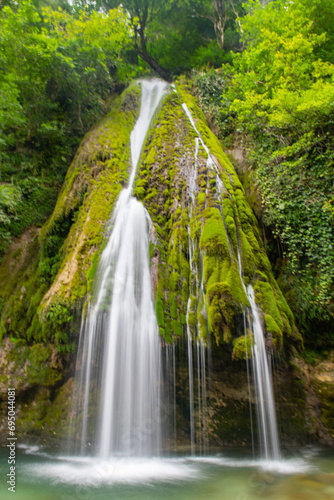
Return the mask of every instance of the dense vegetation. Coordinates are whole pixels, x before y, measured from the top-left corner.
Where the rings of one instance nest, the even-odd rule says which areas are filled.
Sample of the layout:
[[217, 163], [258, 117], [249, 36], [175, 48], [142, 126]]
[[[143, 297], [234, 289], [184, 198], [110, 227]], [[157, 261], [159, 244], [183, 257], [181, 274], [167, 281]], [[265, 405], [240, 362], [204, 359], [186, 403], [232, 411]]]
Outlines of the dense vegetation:
[[71, 157], [84, 133], [90, 129], [103, 112], [106, 100], [117, 84], [124, 79], [124, 66], [120, 55], [128, 43], [129, 31], [128, 19], [122, 10], [114, 10], [105, 15], [94, 12], [90, 14], [81, 11], [75, 15], [63, 10], [53, 10], [49, 7], [37, 8], [29, 1], [2, 8], [0, 16], [1, 33], [0, 48], [0, 126], [1, 133], [0, 152], [0, 238], [0, 251], [4, 251], [12, 235], [17, 236], [28, 226], [43, 223], [52, 211]]
[[264, 224], [268, 251], [281, 286], [310, 347], [325, 348], [333, 344], [334, 301], [333, 194], [334, 98], [334, 13], [332, 0], [253, 0], [243, 3], [239, 0], [123, 0], [101, 0], [94, 2], [25, 1], [18, 3], [7, 0], [0, 10], [0, 254], [5, 251], [13, 236], [18, 236], [29, 226], [42, 224], [51, 213], [70, 160], [80, 140], [106, 110], [109, 97], [135, 76], [154, 72], [169, 80], [193, 69], [193, 90], [199, 97], [204, 111], [226, 145], [240, 144], [246, 154], [246, 167], [243, 179], [258, 216]]
[[259, 188], [263, 209], [263, 219], [268, 228], [269, 249], [281, 285], [298, 320], [299, 327], [310, 345], [322, 347], [333, 343], [334, 292], [333, 288], [334, 268], [333, 225], [334, 178], [333, 161], [334, 121], [334, 64], [334, 14], [331, 1], [299, 0], [292, 2], [276, 0], [263, 7], [260, 2], [249, 2], [247, 14], [241, 22], [244, 51], [233, 56], [233, 66], [226, 67], [218, 74], [196, 76], [204, 104], [209, 109], [210, 102], [220, 127], [222, 135], [235, 141], [238, 136], [246, 150], [248, 167]]
[[238, 130], [247, 136], [250, 162], [254, 165], [264, 207], [264, 219], [283, 246], [280, 281], [299, 318], [300, 327], [306, 332], [312, 324], [313, 334], [322, 327], [317, 322], [334, 318], [333, 297], [334, 259], [333, 236], [334, 194], [333, 190], [334, 174], [333, 166], [334, 126], [333, 118], [334, 104], [334, 50], [334, 16], [332, 2], [296, 0], [292, 3], [280, 1], [269, 3], [264, 10], [259, 4], [252, 3], [250, 13], [244, 21], [244, 39], [248, 47], [242, 55], [234, 58], [235, 73], [231, 95], [232, 100], [231, 111], [236, 113]]

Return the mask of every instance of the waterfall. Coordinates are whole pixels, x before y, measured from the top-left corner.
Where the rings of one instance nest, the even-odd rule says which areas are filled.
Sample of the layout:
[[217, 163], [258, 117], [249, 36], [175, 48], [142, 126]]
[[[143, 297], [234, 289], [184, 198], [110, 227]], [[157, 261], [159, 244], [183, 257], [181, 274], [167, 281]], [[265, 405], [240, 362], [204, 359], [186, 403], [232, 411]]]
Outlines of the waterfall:
[[[142, 147], [153, 115], [165, 90], [163, 81], [142, 82], [141, 107], [139, 117], [131, 135], [131, 148], [132, 166], [128, 187], [120, 193], [110, 224], [110, 235], [101, 256], [94, 284], [93, 297], [82, 320], [77, 363], [72, 419], [75, 438], [80, 444], [78, 451], [81, 455], [91, 454], [104, 458], [117, 455], [128, 456], [159, 456], [162, 446], [162, 401], [162, 355], [157, 323], [152, 300], [149, 261], [149, 237], [152, 222], [144, 206], [131, 195]], [[205, 296], [201, 255], [198, 263], [195, 257], [196, 244], [188, 225], [188, 237], [190, 284], [186, 316], [187, 334], [184, 340], [188, 361], [190, 440], [192, 455], [206, 453], [209, 433], [206, 384], [209, 371], [206, 366], [207, 345], [208, 341], [199, 326], [189, 322], [190, 315], [205, 309]], [[279, 459], [280, 455], [274, 401], [271, 370], [259, 313], [255, 300], [253, 287], [244, 285], [241, 255], [234, 255], [233, 244], [229, 241], [231, 259], [236, 267], [238, 259], [240, 277], [250, 305], [244, 308], [244, 329], [253, 331], [252, 364], [261, 445], [266, 459]], [[196, 134], [194, 152], [194, 167], [188, 178], [188, 217], [192, 218], [197, 186], [199, 148], [203, 148], [207, 155], [206, 168], [216, 179], [218, 204], [224, 188], [217, 166], [211, 157], [210, 152], [195, 125], [189, 109], [183, 103], [183, 108]], [[176, 363], [175, 354], [176, 338], [172, 345], [165, 348], [166, 368], [170, 381], [166, 391], [173, 419], [169, 424], [173, 427], [174, 445], [177, 441]], [[247, 377], [251, 373], [247, 363]]]
[[[245, 333], [248, 324], [250, 330], [253, 334], [253, 340], [251, 348], [251, 352], [246, 355], [251, 357], [256, 401], [257, 403], [257, 418], [260, 436], [260, 446], [263, 451], [263, 455], [266, 460], [278, 460], [281, 458], [278, 434], [272, 378], [272, 371], [266, 348], [263, 329], [258, 308], [256, 304], [254, 290], [251, 284], [246, 288], [243, 278], [241, 259], [240, 253], [238, 250], [238, 264], [239, 272], [242, 284], [250, 304], [250, 314], [245, 315]], [[248, 358], [247, 361], [247, 375], [249, 378]], [[252, 447], [253, 445], [253, 429], [252, 431]]]
[[73, 415], [75, 434], [81, 440], [80, 454], [85, 455], [90, 447], [94, 455], [104, 458], [117, 454], [128, 456], [159, 455], [161, 447], [161, 350], [157, 324], [151, 294], [151, 285], [149, 263], [149, 237], [151, 222], [148, 214], [143, 205], [131, 196], [141, 150], [153, 115], [165, 90], [166, 84], [156, 80], [141, 82], [141, 105], [139, 117], [131, 135], [131, 147], [132, 167], [128, 187], [120, 193], [111, 222], [111, 234], [101, 256], [95, 281], [93, 299], [82, 322], [76, 373]]
[[193, 363], [193, 356], [192, 339], [189, 326], [189, 321], [188, 319], [191, 300], [189, 296], [188, 302], [187, 313], [187, 339], [188, 361], [188, 368], [189, 390], [189, 406], [190, 428], [190, 432], [191, 454], [194, 455], [195, 453], [195, 433], [194, 410], [194, 386]]
[[258, 423], [260, 431], [260, 444], [266, 460], [278, 460], [281, 458], [276, 417], [271, 368], [268, 358], [263, 331], [257, 306], [255, 302], [254, 289], [250, 284], [247, 288], [247, 295], [251, 307], [252, 317], [249, 321], [252, 326], [251, 330], [254, 336], [254, 343], [252, 346], [252, 361], [255, 385], [256, 398], [258, 402], [257, 415], [258, 413]]

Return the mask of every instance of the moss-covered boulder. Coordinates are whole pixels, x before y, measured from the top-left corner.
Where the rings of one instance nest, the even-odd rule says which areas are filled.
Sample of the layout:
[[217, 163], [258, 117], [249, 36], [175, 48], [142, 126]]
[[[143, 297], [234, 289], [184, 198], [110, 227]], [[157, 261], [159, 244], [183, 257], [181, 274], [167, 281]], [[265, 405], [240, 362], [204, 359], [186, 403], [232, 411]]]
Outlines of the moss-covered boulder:
[[[244, 190], [232, 165], [217, 139], [208, 127], [204, 117], [187, 88], [186, 81], [180, 80], [166, 99], [148, 136], [142, 156], [141, 166], [137, 176], [134, 194], [143, 202], [153, 221], [156, 238], [151, 250], [158, 272], [155, 282], [156, 308], [161, 335], [170, 343], [189, 330], [194, 340], [201, 339], [205, 342], [208, 334], [213, 334], [217, 343], [232, 343], [243, 334], [243, 314], [250, 305], [245, 290], [246, 285], [252, 284], [265, 332], [272, 348], [280, 351], [284, 342], [299, 343], [301, 339], [294, 325], [293, 316], [275, 280], [259, 233], [257, 221], [246, 200]], [[235, 359], [241, 351], [237, 349], [233, 355]]]
[[108, 230], [107, 223], [118, 195], [127, 179], [130, 160], [130, 135], [138, 113], [139, 106], [140, 86], [134, 83], [122, 95], [113, 100], [111, 110], [105, 117], [83, 140], [69, 169], [52, 216], [39, 232], [38, 236], [30, 246], [30, 256], [15, 274], [13, 280], [8, 274], [6, 256], [0, 267], [0, 284], [4, 283], [0, 293], [0, 301], [2, 305], [0, 321], [0, 336], [9, 334], [16, 339], [25, 339], [28, 343], [39, 342], [54, 342], [65, 355], [70, 345], [68, 333], [75, 306], [82, 301], [89, 291], [105, 235]]

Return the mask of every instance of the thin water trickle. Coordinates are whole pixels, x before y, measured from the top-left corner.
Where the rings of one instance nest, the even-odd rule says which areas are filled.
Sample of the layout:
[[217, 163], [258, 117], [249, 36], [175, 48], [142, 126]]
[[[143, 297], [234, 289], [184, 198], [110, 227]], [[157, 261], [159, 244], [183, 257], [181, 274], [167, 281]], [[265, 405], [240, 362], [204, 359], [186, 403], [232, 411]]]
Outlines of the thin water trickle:
[[272, 374], [270, 365], [268, 358], [263, 331], [257, 306], [255, 300], [254, 288], [249, 284], [247, 290], [247, 295], [250, 303], [252, 315], [252, 329], [254, 337], [254, 344], [252, 347], [252, 358], [254, 375], [256, 382], [258, 406], [259, 408], [259, 423], [264, 453], [265, 460], [280, 460], [281, 456], [278, 435], [274, 396], [272, 382]]
[[[185, 103], [183, 103], [182, 106], [193, 128], [199, 137], [197, 138], [200, 142], [207, 155], [207, 167], [215, 171], [216, 173], [216, 182], [219, 194], [220, 193], [221, 195], [223, 187], [223, 183], [220, 177], [219, 171], [216, 165], [212, 159], [211, 156], [209, 149], [203, 140], [194, 122], [193, 118], [189, 109]], [[197, 154], [199, 145], [197, 142], [196, 149], [196, 156]]]
[[[263, 455], [266, 460], [281, 460], [278, 432], [272, 378], [272, 372], [266, 348], [264, 334], [261, 322], [258, 308], [256, 304], [254, 290], [251, 284], [246, 288], [243, 278], [241, 256], [238, 251], [238, 264], [239, 272], [242, 284], [250, 304], [250, 310], [251, 314], [245, 315], [245, 333], [247, 330], [247, 322], [252, 333], [253, 331], [253, 343], [251, 347], [251, 358], [256, 402], [257, 406], [257, 415], [260, 437], [260, 445], [263, 451]], [[249, 378], [248, 363], [247, 365], [247, 375]], [[252, 446], [253, 444], [253, 429], [252, 431]]]
[[187, 318], [186, 316], [187, 324], [187, 338], [188, 360], [188, 369], [189, 391], [189, 397], [190, 419], [190, 432], [191, 454], [194, 455], [195, 453], [195, 432], [194, 409], [194, 387], [193, 364], [193, 353], [192, 338], [190, 330], [189, 321], [189, 316], [191, 300], [189, 296], [187, 310]]
[[[90, 442], [97, 443], [92, 453], [103, 458], [118, 454], [129, 456], [159, 455], [161, 447], [161, 350], [157, 323], [150, 291], [151, 285], [149, 262], [149, 235], [151, 222], [145, 207], [131, 196], [140, 154], [151, 120], [165, 90], [166, 83], [154, 80], [141, 83], [141, 105], [139, 117], [131, 135], [132, 168], [128, 187], [121, 192], [111, 221], [112, 231], [99, 263], [94, 297], [82, 326], [75, 387], [79, 394], [74, 396], [77, 403], [74, 412], [78, 419], [76, 431], [81, 437], [81, 454], [86, 455]], [[95, 401], [91, 394], [97, 394]]]

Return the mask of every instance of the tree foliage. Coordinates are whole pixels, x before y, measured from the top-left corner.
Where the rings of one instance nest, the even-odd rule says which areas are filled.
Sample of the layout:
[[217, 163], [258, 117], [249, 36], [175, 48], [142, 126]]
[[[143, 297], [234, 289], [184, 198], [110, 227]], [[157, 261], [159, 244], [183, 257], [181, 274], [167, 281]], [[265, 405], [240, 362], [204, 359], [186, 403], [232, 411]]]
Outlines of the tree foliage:
[[[249, 4], [247, 16], [241, 21], [246, 50], [234, 56], [233, 84], [229, 92], [231, 104], [230, 111], [237, 115], [236, 128], [248, 138], [248, 157], [255, 169], [263, 200], [265, 220], [282, 243], [284, 251], [280, 279], [305, 329], [314, 320], [326, 320], [334, 316], [333, 298], [334, 260], [333, 236], [334, 172], [334, 70], [332, 49], [334, 40], [334, 12], [329, 10], [330, 1], [287, 0], [276, 0], [264, 6], [258, 1], [252, 0]], [[323, 7], [328, 14], [323, 15]]]
[[[136, 52], [145, 62], [163, 78], [169, 80], [172, 76], [206, 64], [217, 66], [221, 65], [230, 49], [239, 46], [239, 36], [236, 30], [236, 22], [237, 16], [243, 13], [241, 0], [126, 0], [121, 3], [129, 14], [133, 30], [133, 45]], [[101, 0], [97, 5], [106, 11], [110, 8], [114, 8], [120, 4], [120, 0]]]
[[[49, 6], [36, 8], [30, 0], [26, 0], [17, 5], [3, 7], [0, 13], [0, 133], [0, 181], [11, 185], [12, 193], [21, 193], [15, 196], [16, 214], [7, 207], [7, 218], [1, 217], [0, 251], [4, 250], [11, 234], [18, 236], [27, 225], [42, 223], [50, 212], [57, 196], [57, 188], [62, 180], [70, 158], [82, 135], [94, 124], [105, 108], [105, 101], [117, 83], [124, 78], [125, 66], [121, 55], [129, 40], [128, 16], [120, 9], [112, 10], [108, 14], [79, 12], [73, 15], [61, 9], [53, 11]], [[7, 205], [0, 200], [1, 206]]]

